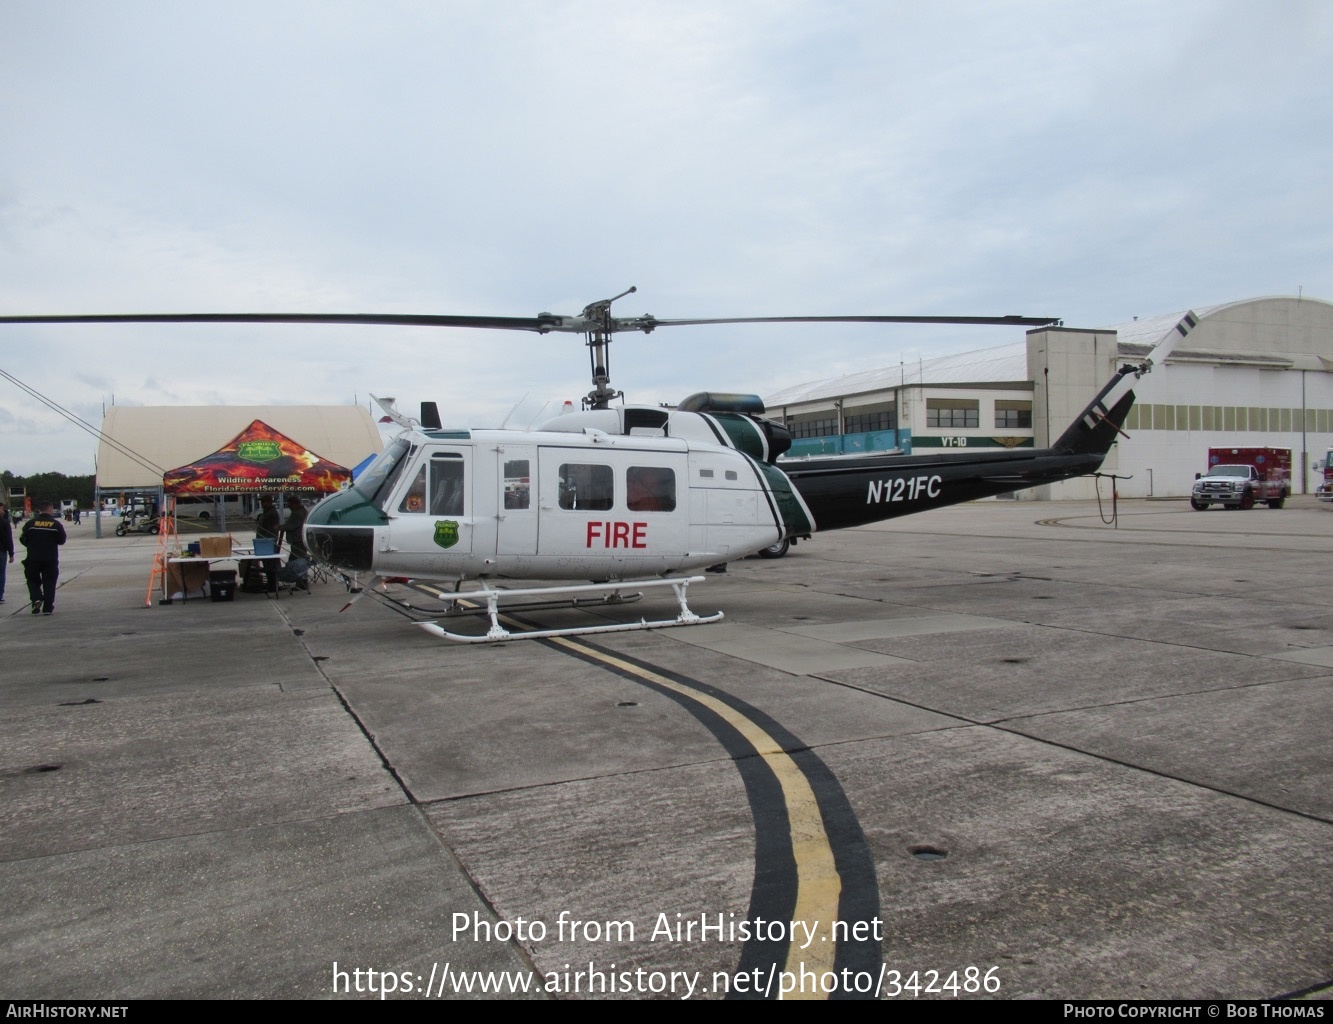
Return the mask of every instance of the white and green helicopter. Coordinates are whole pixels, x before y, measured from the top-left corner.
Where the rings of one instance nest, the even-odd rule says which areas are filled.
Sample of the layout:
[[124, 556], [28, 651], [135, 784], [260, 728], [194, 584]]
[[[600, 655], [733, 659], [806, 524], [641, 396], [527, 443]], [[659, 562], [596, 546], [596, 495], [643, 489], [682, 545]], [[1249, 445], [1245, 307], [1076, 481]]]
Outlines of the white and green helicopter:
[[[611, 304], [632, 290], [589, 305], [577, 317], [543, 313], [534, 317], [368, 314], [148, 314], [0, 316], [0, 323], [289, 323], [456, 327], [586, 335], [594, 385], [579, 411], [568, 411], [532, 429], [445, 429], [429, 402], [415, 421], [382, 402], [402, 431], [348, 489], [325, 498], [309, 511], [305, 541], [316, 557], [345, 572], [444, 585], [434, 591], [453, 611], [484, 606], [490, 625], [485, 635], [458, 634], [430, 621], [417, 624], [443, 638], [471, 642], [681, 626], [719, 620], [723, 613], [699, 617], [686, 604], [687, 587], [705, 577], [689, 574], [821, 531], [856, 526], [1097, 472], [1135, 399], [1131, 386], [1194, 326], [1189, 317], [1140, 363], [1124, 365], [1049, 448], [1001, 450], [954, 455], [872, 455], [777, 462], [792, 442], [786, 426], [766, 418], [758, 396], [698, 393], [673, 408], [619, 404], [608, 373], [608, 346], [616, 333], [689, 325], [752, 323], [907, 323], [1048, 326], [1059, 320], [1028, 317], [817, 316], [670, 320], [612, 317]], [[500, 622], [500, 602], [595, 597], [614, 602], [652, 587], [672, 587], [680, 609], [674, 618], [511, 633]], [[494, 580], [555, 581], [541, 586], [501, 589]]]

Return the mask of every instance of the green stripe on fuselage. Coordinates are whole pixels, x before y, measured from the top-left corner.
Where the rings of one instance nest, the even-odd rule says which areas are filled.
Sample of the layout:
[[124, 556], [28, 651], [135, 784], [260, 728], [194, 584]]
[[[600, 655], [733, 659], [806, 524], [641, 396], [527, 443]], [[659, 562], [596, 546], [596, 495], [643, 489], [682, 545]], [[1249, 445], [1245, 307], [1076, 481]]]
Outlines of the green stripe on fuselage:
[[801, 536], [814, 532], [815, 526], [805, 508], [803, 501], [795, 491], [788, 477], [776, 467], [754, 460], [754, 465], [762, 475], [768, 485], [781, 517], [784, 538], [794, 536]]
[[732, 413], [710, 413], [711, 418], [724, 430], [730, 441], [732, 447], [762, 463], [769, 457], [767, 441], [759, 427], [748, 416]]

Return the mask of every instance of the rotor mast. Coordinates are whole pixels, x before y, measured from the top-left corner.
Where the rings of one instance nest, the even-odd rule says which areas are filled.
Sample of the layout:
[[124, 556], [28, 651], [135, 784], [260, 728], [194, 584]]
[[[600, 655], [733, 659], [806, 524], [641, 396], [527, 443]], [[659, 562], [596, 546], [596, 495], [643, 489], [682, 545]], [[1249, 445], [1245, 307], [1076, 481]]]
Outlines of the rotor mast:
[[608, 299], [591, 303], [584, 308], [581, 315], [587, 326], [585, 330], [586, 343], [590, 352], [591, 375], [593, 388], [582, 401], [584, 409], [606, 409], [614, 399], [624, 397], [622, 392], [611, 388], [609, 370], [609, 344], [617, 326], [610, 314], [610, 305], [621, 297], [637, 292], [636, 286], [631, 286], [625, 291]]

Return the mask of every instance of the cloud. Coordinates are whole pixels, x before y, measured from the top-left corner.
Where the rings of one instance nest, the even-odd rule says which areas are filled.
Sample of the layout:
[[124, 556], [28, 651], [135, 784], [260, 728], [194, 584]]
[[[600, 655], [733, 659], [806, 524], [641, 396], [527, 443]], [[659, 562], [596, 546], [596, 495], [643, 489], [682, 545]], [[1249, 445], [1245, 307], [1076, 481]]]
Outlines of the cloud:
[[[323, 3], [167, 5], [131, 1], [114, 5], [10, 5], [0, 19], [0, 130], [13, 144], [0, 159], [0, 308], [7, 312], [360, 311], [495, 313], [576, 312], [587, 302], [638, 284], [617, 311], [670, 317], [842, 313], [1031, 313], [1089, 325], [1282, 290], [1330, 297], [1329, 67], [1333, 19], [1324, 3], [1185, 2], [1093, 6], [1062, 3], [702, 2]], [[71, 407], [97, 409], [105, 402], [345, 403], [374, 390], [440, 402], [451, 418], [497, 423], [524, 394], [560, 401], [586, 392], [586, 354], [578, 338], [392, 328], [120, 327], [0, 328], [0, 365]], [[616, 341], [612, 379], [634, 398], [664, 402], [704, 388], [768, 391], [838, 371], [1017, 340], [1003, 331], [697, 327]], [[28, 470], [88, 471], [91, 454], [83, 437], [54, 424], [0, 438], [0, 460]], [[6, 384], [0, 409], [20, 418], [45, 416]]]

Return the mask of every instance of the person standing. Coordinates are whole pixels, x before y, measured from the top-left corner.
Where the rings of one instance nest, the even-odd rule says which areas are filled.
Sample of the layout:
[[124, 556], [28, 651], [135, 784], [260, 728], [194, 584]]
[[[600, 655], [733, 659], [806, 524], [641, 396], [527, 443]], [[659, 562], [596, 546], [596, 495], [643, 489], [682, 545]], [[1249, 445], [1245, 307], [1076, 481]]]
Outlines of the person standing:
[[[277, 591], [278, 575], [281, 568], [281, 561], [277, 558], [247, 563], [247, 572], [241, 588], [248, 592]], [[256, 521], [256, 539], [273, 539], [275, 551], [280, 551], [282, 529], [281, 518], [271, 495], [263, 495], [260, 500], [261, 509]], [[262, 572], [262, 586], [260, 576]]]
[[52, 614], [59, 573], [58, 565], [59, 547], [66, 542], [66, 534], [63, 526], [53, 511], [53, 502], [42, 501], [37, 514], [25, 522], [20, 532], [20, 543], [29, 550], [24, 564], [32, 614]]
[[7, 564], [13, 564], [15, 551], [12, 527], [9, 510], [4, 504], [0, 502], [0, 604], [4, 603]]
[[256, 522], [256, 538], [270, 538], [274, 540], [276, 545], [280, 540], [281, 530], [281, 520], [272, 497], [264, 494], [261, 498], [261, 509]]
[[309, 561], [310, 556], [304, 540], [304, 532], [307, 516], [307, 512], [300, 498], [295, 495], [289, 495], [286, 500], [286, 504], [289, 510], [289, 515], [281, 531], [286, 536], [291, 557]]
[[287, 538], [289, 557], [287, 563], [279, 575], [280, 579], [308, 592], [308, 578], [310, 555], [304, 540], [304, 532], [307, 516], [307, 512], [301, 499], [295, 495], [289, 495], [285, 501], [290, 514], [282, 526], [282, 532]]

